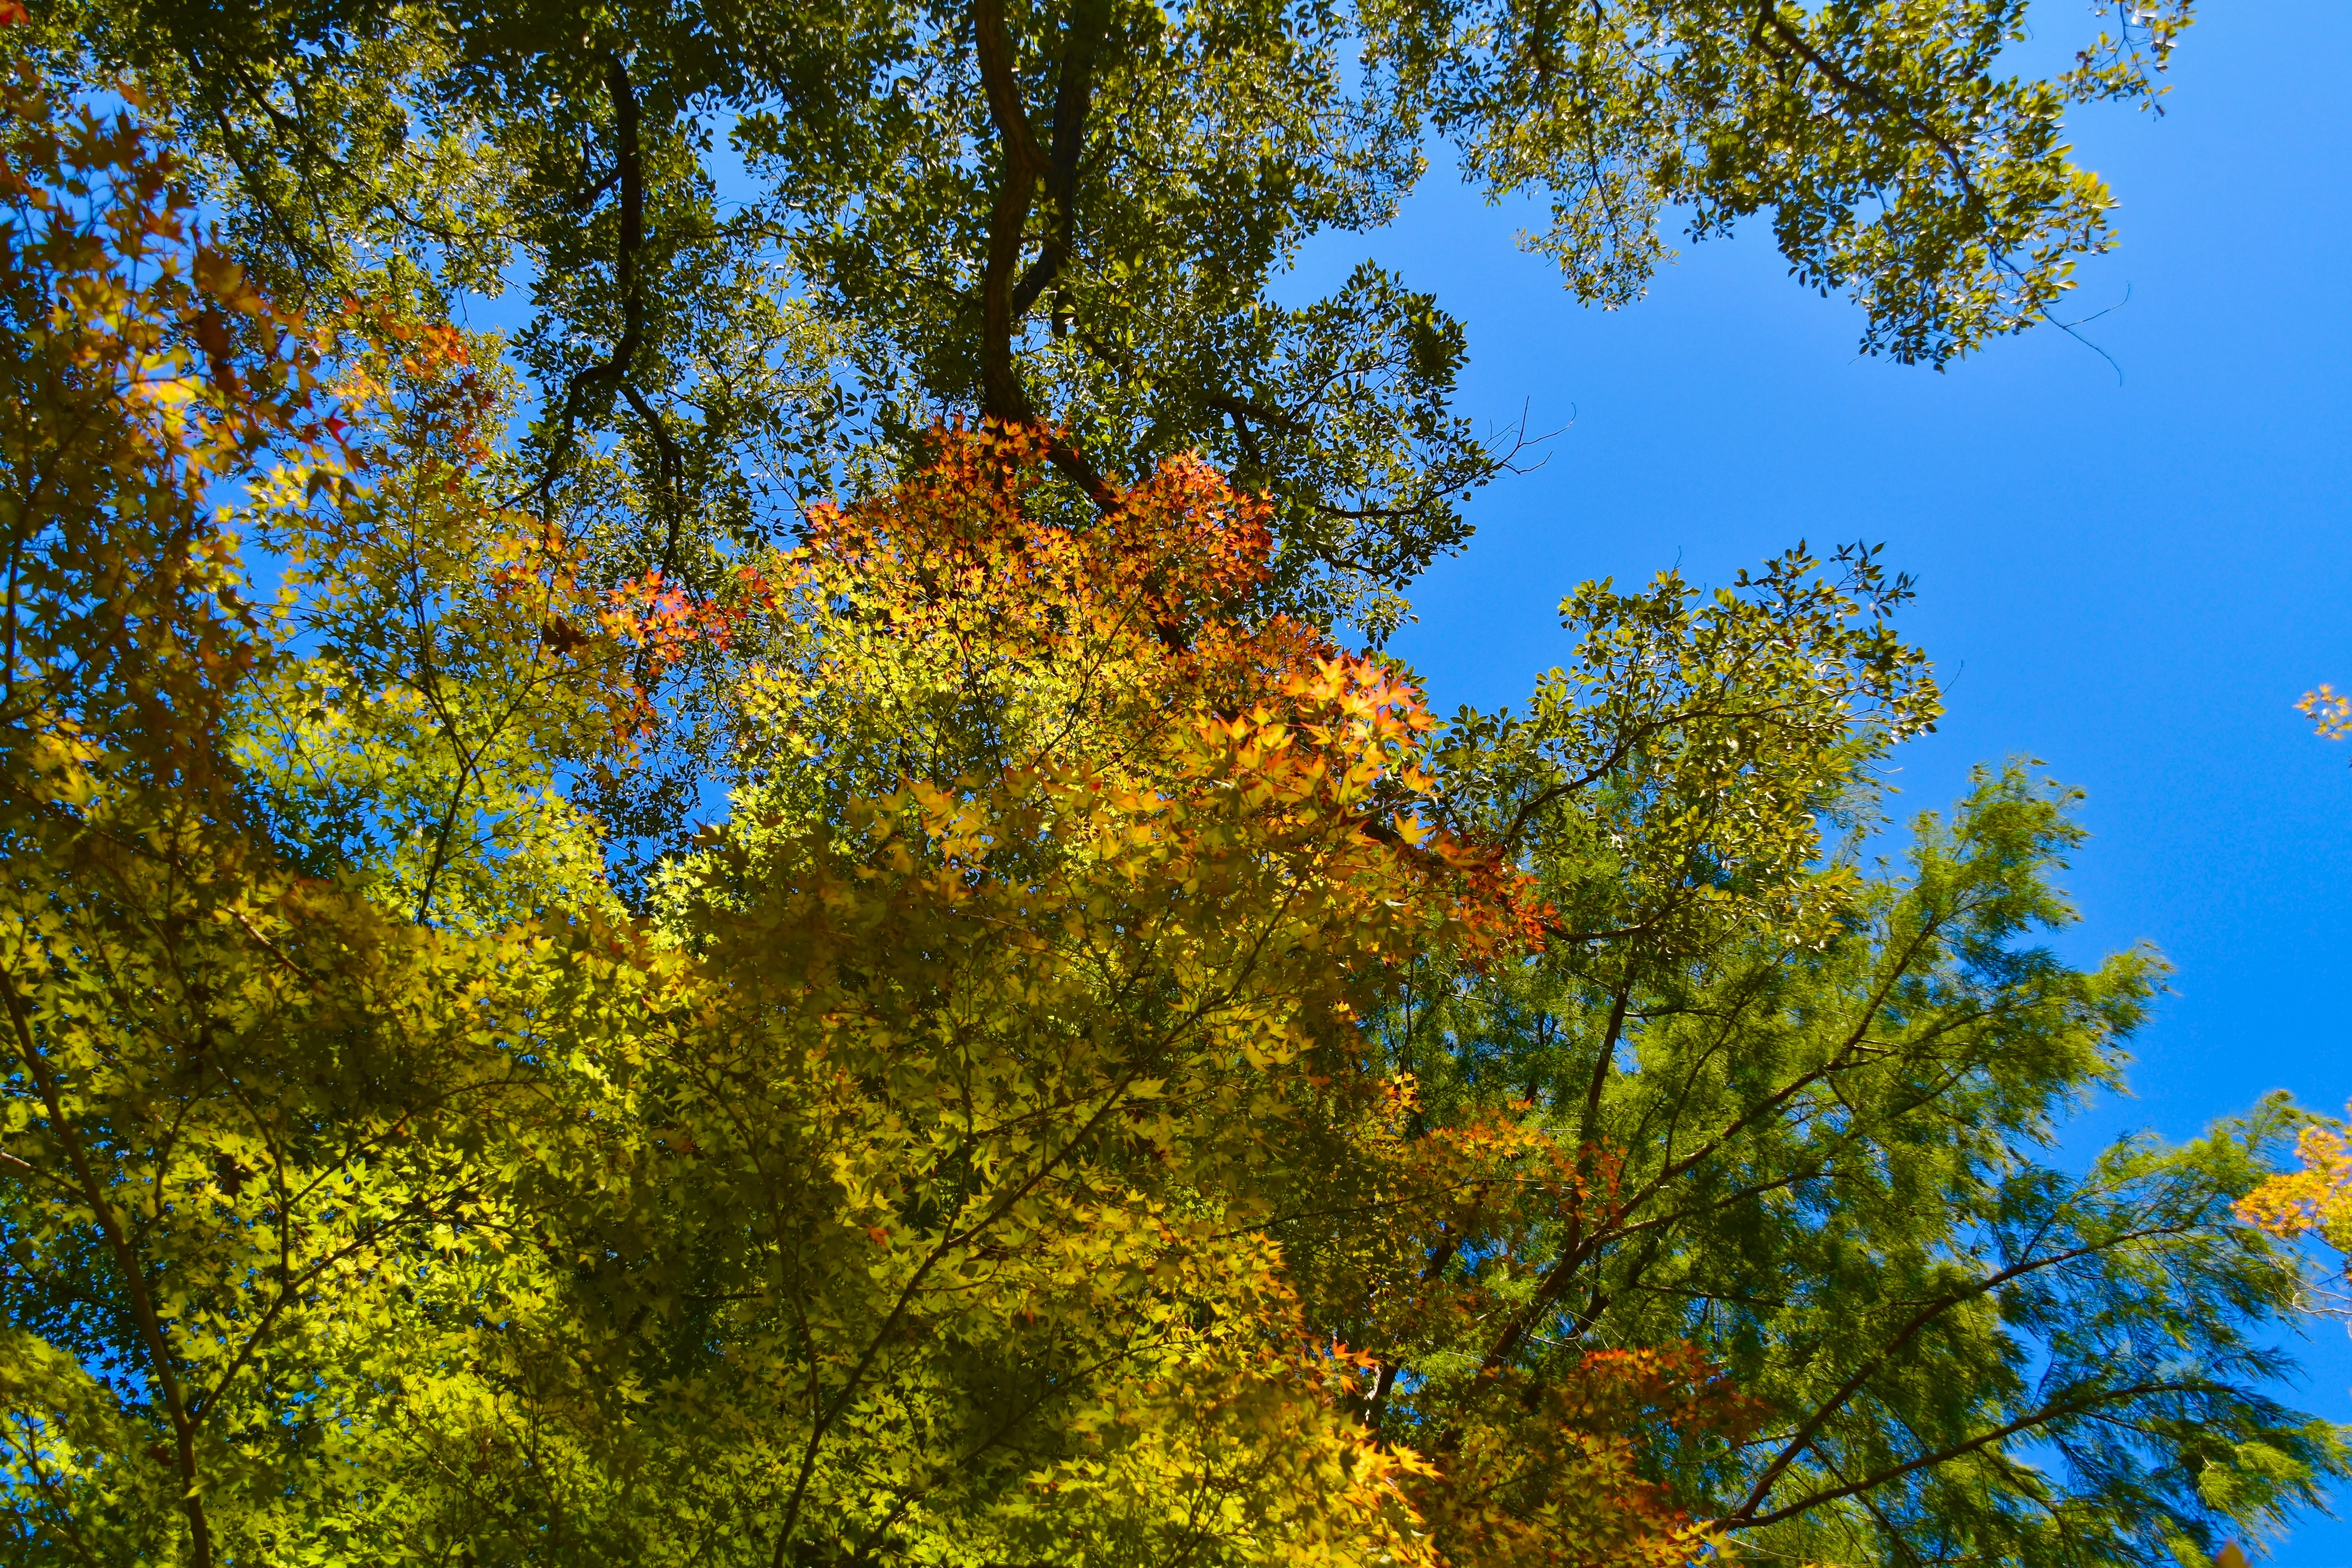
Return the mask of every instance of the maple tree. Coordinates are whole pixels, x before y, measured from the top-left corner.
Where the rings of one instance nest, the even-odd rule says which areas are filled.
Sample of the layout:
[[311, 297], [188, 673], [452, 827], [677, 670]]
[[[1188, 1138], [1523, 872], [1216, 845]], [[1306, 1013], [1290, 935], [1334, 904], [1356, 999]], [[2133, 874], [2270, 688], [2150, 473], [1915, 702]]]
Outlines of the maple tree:
[[[369, 358], [435, 382], [448, 360], [449, 334], [417, 334], [352, 363], [362, 380], [330, 386], [331, 335], [274, 310], [192, 225], [184, 186], [134, 111], [63, 107], [20, 67], [6, 79], [5, 249], [0, 267], [11, 409], [5, 487], [8, 546], [5, 980], [8, 1021], [5, 1432], [10, 1555], [22, 1562], [242, 1561], [345, 1538], [397, 1503], [362, 1459], [371, 1426], [394, 1430], [399, 1381], [436, 1354], [432, 1324], [400, 1313], [414, 1258], [484, 1214], [474, 1157], [528, 1091], [500, 1027], [527, 999], [491, 978], [528, 964], [533, 940], [509, 920], [473, 932], [424, 924], [422, 911], [303, 858], [345, 825], [309, 816], [310, 844], [284, 837], [288, 783], [331, 747], [407, 763], [408, 782], [370, 795], [379, 825], [396, 824], [399, 787], [425, 794], [447, 769], [417, 665], [372, 691], [334, 634], [339, 610], [393, 582], [394, 516], [485, 524], [443, 499], [460, 478], [440, 457], [394, 460], [370, 447], [410, 415], [418, 448], [465, 451], [462, 417], [362, 385]], [[337, 521], [373, 520], [330, 579], [289, 554], [278, 595], [258, 589], [241, 558], [239, 526], [278, 543], [331, 537]], [[256, 752], [278, 723], [305, 742], [276, 778]], [[486, 773], [478, 756], [456, 770], [473, 806]]]
[[[8, 770], [7, 1527], [16, 1561], [231, 1563], [324, 1552], [429, 1560], [1015, 1560], [1422, 1561], [1489, 1514], [1409, 1449], [1372, 1442], [1354, 1405], [1364, 1363], [1306, 1317], [1264, 1221], [1391, 1089], [1356, 1047], [1411, 953], [1511, 951], [1531, 919], [1505, 868], [1417, 821], [1420, 700], [1392, 671], [1284, 616], [1239, 616], [1268, 575], [1265, 509], [1196, 465], [1172, 465], [1124, 499], [1117, 525], [1073, 534], [1024, 509], [1042, 441], [948, 434], [934, 464], [892, 494], [815, 519], [808, 546], [742, 566], [735, 603], [691, 613], [656, 580], [586, 592], [571, 545], [496, 502], [495, 385], [459, 335], [359, 306], [331, 332], [275, 313], [192, 227], [172, 169], [131, 113], [64, 110], [23, 76], [9, 83], [11, 374], [30, 420], [8, 455], [16, 610]], [[666, 669], [711, 643], [745, 651], [740, 741], [761, 758], [733, 823], [667, 870], [651, 921], [632, 921], [596, 883], [594, 831], [563, 799], [564, 768], [628, 766]], [[1636, 1490], [1615, 1531], [1678, 1539], [1684, 1521]]]
[[547, 450], [508, 441], [528, 389], [413, 276], [283, 308], [196, 218], [191, 168], [130, 87], [101, 110], [20, 67], [5, 79], [6, 629], [0, 994], [9, 1016], [0, 1208], [0, 1531], [25, 1563], [332, 1560], [495, 1563], [1675, 1564], [1752, 1549], [1836, 1560], [2154, 1563], [2276, 1517], [2347, 1468], [2343, 1440], [2266, 1394], [2285, 1364], [2252, 1340], [2304, 1284], [2295, 1255], [2230, 1213], [2269, 1173], [2288, 1119], [2274, 1107], [2183, 1151], [2129, 1143], [2079, 1182], [2032, 1158], [2067, 1097], [2111, 1078], [2157, 970], [2141, 953], [2078, 972], [2026, 942], [2066, 913], [2046, 874], [2073, 838], [2054, 794], [1999, 774], [1897, 874], [1870, 873], [1822, 826], [1866, 822], [1874, 765], [1937, 711], [1924, 660], [1886, 623], [1903, 591], [1866, 552], [1784, 557], [1719, 595], [1588, 585], [1564, 606], [1583, 649], [1522, 714], [1433, 719], [1406, 670], [1341, 645], [1286, 574], [1286, 500], [1183, 456], [1069, 482], [1070, 433], [1024, 421], [929, 427], [917, 462], [778, 540], [686, 531], [676, 560], [641, 547], [667, 523], [627, 454], [583, 441], [551, 487]]

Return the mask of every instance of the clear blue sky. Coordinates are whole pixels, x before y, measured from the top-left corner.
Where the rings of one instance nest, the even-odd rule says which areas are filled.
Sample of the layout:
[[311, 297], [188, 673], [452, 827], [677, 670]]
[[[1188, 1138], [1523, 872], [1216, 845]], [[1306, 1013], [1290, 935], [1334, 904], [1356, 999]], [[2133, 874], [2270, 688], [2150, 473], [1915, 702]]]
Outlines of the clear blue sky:
[[[1890, 561], [1921, 580], [1906, 627], [1936, 658], [1950, 708], [1941, 731], [1902, 755], [1900, 810], [1948, 805], [1975, 762], [2026, 753], [2089, 794], [2083, 819], [2094, 834], [2067, 879], [2083, 910], [2084, 948], [2154, 941], [2178, 967], [2171, 992], [2137, 1043], [2137, 1099], [2094, 1108], [2069, 1140], [2076, 1148], [2137, 1126], [2177, 1138], [2279, 1086], [2324, 1109], [2352, 1099], [2346, 992], [2352, 957], [2352, 745], [2320, 742], [2290, 704], [2322, 679], [2352, 688], [2352, 6], [2284, 0], [2210, 7], [2183, 42], [2162, 120], [2124, 110], [2078, 110], [2071, 129], [2082, 157], [2117, 190], [2122, 247], [2085, 266], [2068, 315], [2129, 301], [2084, 330], [2122, 368], [2045, 327], [1939, 374], [1857, 359], [1858, 311], [1796, 287], [1765, 229], [1686, 249], [1640, 303], [1614, 315], [1579, 309], [1545, 263], [1511, 245], [1528, 213], [1488, 207], [1435, 171], [1391, 232], [1318, 241], [1297, 282], [1315, 285], [1370, 253], [1441, 299], [1470, 329], [1465, 411], [1507, 423], [1530, 398], [1537, 429], [1572, 422], [1538, 473], [1501, 480], [1471, 500], [1477, 537], [1415, 588], [1419, 623], [1397, 639], [1443, 709], [1522, 700], [1536, 673], [1568, 656], [1554, 606], [1583, 577], [1641, 581], [1666, 564], [1711, 584], [1794, 541], [1885, 540]], [[2325, 1324], [2306, 1349], [2308, 1408], [2352, 1422], [2352, 1345]], [[2278, 1550], [2283, 1568], [2352, 1566], [2352, 1523], [2315, 1521]], [[2037, 53], [2096, 25], [2072, 0], [2042, 0]]]

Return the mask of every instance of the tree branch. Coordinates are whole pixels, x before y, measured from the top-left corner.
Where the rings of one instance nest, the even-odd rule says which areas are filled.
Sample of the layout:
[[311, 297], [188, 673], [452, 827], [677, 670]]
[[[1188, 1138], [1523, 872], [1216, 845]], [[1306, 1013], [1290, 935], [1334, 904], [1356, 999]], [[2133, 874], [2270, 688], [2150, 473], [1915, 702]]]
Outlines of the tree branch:
[[[1080, 23], [1102, 0], [1081, 0], [1063, 68], [1055, 132], [1056, 160], [1049, 161], [1039, 146], [1023, 101], [1002, 0], [974, 0], [975, 49], [983, 89], [1002, 153], [998, 188], [992, 204], [982, 289], [981, 396], [982, 416], [1006, 426], [1042, 428], [1013, 362], [1013, 339], [1050, 271], [1019, 298], [1014, 277], [1025, 241], [1027, 222], [1040, 184], [1056, 180], [1058, 162], [1066, 152], [1073, 186], [1086, 110], [1090, 102], [1092, 62], [1101, 26], [1081, 43]], [[1119, 505], [1119, 493], [1091, 463], [1066, 432], [1049, 432], [1050, 459], [1107, 514]]]
[[1922, 1469], [1930, 1468], [2010, 1437], [2075, 1415], [2088, 1414], [2105, 1406], [2146, 1394], [2199, 1392], [2198, 1384], [2158, 1383], [2105, 1390], [2091, 1397], [2055, 1403], [1999, 1427], [1853, 1482], [1809, 1495], [1799, 1501], [1763, 1515], [1736, 1515], [1715, 1522], [1723, 1529], [1759, 1529], [1795, 1516], [1819, 1505], [1872, 1490]]
[[1799, 1428], [1755, 1482], [1739, 1507], [1727, 1517], [1733, 1520], [1752, 1518], [1772, 1487], [1825, 1426], [1905, 1344], [1945, 1312], [1968, 1300], [1979, 1298], [2012, 1279], [2104, 1251], [2109, 1246], [2120, 1245], [2162, 1232], [2160, 1228], [2130, 1232], [2104, 1245], [2075, 1247], [2038, 1259], [2029, 1258], [1927, 1301], [1872, 1356], [1866, 1359]]
[[192, 1561], [195, 1568], [211, 1568], [213, 1557], [209, 1526], [197, 1484], [194, 1449], [194, 1429], [145, 1277], [112, 1205], [109, 1202], [64, 1106], [54, 1077], [35, 1038], [13, 975], [0, 975], [0, 998], [5, 1000], [20, 1055], [58, 1132], [87, 1204], [125, 1282], [140, 1339], [173, 1431], [175, 1463], [181, 1484], [181, 1506], [189, 1526]]

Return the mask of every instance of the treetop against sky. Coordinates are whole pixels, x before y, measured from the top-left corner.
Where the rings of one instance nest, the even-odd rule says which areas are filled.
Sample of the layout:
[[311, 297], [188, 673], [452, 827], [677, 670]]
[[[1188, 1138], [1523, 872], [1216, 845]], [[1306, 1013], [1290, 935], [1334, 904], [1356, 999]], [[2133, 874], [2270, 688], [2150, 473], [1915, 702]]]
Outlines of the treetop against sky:
[[[1365, 1564], [2190, 1563], [2279, 1526], [2352, 1466], [2345, 1434], [2289, 1405], [2275, 1336], [2309, 1298], [2315, 1268], [2281, 1233], [2334, 1192], [2332, 1134], [2303, 1138], [2315, 1173], [2271, 1184], [2310, 1119], [2273, 1099], [2179, 1144], [2130, 1137], [2078, 1170], [2048, 1157], [2059, 1120], [2120, 1072], [2167, 971], [2152, 950], [2063, 957], [2074, 796], [2021, 767], [1990, 768], [1890, 867], [1858, 853], [1895, 749], [1937, 726], [1944, 693], [1900, 623], [1914, 586], [1872, 547], [1784, 550], [1724, 585], [1585, 584], [1559, 605], [1574, 650], [1517, 710], [1444, 718], [1377, 645], [1412, 575], [1465, 535], [1459, 500], [1511, 459], [1454, 413], [1460, 324], [1377, 266], [1295, 309], [1265, 291], [1317, 229], [1377, 230], [1441, 137], [1490, 188], [1557, 200], [1539, 247], [1602, 303], [1639, 289], [1671, 206], [1709, 229], [1765, 213], [1801, 279], [1856, 295], [1874, 349], [1938, 363], [2032, 322], [2104, 236], [2108, 198], [2055, 140], [2068, 101], [2144, 98], [2186, 12], [2118, 16], [2052, 82], [1998, 76], [2014, 8], [1007, 7], [52, 9], [9, 25], [1, 298], [14, 427], [1, 451], [11, 569], [0, 742], [0, 1002], [7, 1014], [0, 1528], [25, 1563]], [[510, 343], [447, 319], [522, 258], [536, 313]], [[730, 123], [762, 194], [723, 209], [708, 167], [709, 124]]]

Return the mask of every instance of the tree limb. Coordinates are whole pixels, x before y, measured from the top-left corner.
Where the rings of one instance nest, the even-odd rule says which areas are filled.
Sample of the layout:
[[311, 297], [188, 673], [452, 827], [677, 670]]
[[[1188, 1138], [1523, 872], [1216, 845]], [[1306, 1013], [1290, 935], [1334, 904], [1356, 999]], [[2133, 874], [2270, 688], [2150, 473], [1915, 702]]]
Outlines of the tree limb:
[[[1074, 19], [1070, 49], [1065, 56], [1055, 132], [1056, 161], [1049, 161], [1039, 145], [1023, 101], [1002, 0], [974, 0], [975, 50], [986, 100], [1001, 149], [1000, 180], [992, 207], [982, 291], [981, 398], [983, 416], [1007, 426], [1043, 429], [1013, 363], [1013, 337], [1051, 271], [1019, 299], [1014, 282], [1038, 186], [1055, 179], [1058, 159], [1066, 151], [1073, 185], [1086, 110], [1090, 102], [1092, 62], [1101, 28], [1081, 43], [1078, 19]], [[1066, 432], [1049, 432], [1050, 459], [1106, 513], [1117, 509], [1120, 496]], [[1081, 18], [1102, 0], [1080, 0]]]

